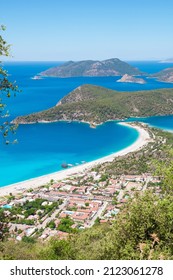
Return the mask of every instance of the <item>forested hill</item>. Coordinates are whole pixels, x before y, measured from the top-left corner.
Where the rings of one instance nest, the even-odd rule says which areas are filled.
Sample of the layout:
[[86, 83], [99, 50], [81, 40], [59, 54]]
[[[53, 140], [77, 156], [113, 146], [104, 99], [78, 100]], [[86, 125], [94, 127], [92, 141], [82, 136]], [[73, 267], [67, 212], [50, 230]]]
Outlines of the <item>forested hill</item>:
[[65, 77], [70, 77], [91, 76], [120, 76], [125, 74], [134, 75], [140, 75], [141, 73], [138, 69], [132, 66], [127, 63], [122, 61], [117, 58], [111, 58], [113, 59], [109, 59], [102, 61], [98, 61], [88, 60], [76, 62], [72, 61], [67, 62], [62, 65], [55, 67], [49, 69], [45, 71], [40, 73], [41, 76], [56, 77], [64, 78]]
[[119, 120], [131, 117], [139, 117], [159, 115], [169, 115], [173, 114], [173, 89], [164, 89], [144, 91], [128, 92], [120, 92], [93, 85], [83, 85], [74, 90], [58, 102], [56, 106], [44, 111], [16, 118], [13, 123], [30, 123], [46, 121], [47, 122], [51, 122], [61, 120], [72, 120], [83, 121], [92, 123], [101, 123], [110, 120]]

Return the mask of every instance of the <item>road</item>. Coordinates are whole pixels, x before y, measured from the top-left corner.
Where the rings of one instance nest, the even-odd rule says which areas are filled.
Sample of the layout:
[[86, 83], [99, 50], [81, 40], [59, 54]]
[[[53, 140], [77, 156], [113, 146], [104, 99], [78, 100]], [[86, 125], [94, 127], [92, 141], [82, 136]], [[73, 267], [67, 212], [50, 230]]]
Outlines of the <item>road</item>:
[[37, 226], [38, 229], [43, 228], [45, 228], [48, 223], [52, 220], [55, 219], [56, 215], [59, 214], [60, 211], [67, 205], [68, 201], [68, 199], [65, 199], [63, 203], [59, 206], [59, 208], [54, 211], [50, 217], [49, 216], [43, 221], [44, 222], [38, 225]]
[[90, 222], [89, 220], [87, 227], [92, 227], [94, 224], [96, 219], [101, 216], [102, 213], [106, 208], [108, 204], [108, 202], [106, 201], [104, 201], [102, 206], [100, 207], [98, 211], [94, 216]]

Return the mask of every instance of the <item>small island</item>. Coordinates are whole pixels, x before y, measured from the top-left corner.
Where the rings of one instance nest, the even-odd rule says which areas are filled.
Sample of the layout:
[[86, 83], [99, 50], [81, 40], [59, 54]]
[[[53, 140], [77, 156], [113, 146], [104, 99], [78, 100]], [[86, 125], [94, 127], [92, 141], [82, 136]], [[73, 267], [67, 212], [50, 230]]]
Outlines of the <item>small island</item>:
[[173, 58], [169, 58], [164, 60], [159, 61], [159, 63], [173, 63]]
[[146, 82], [144, 79], [135, 77], [127, 74], [126, 74], [124, 75], [123, 75], [121, 79], [117, 80], [117, 82], [134, 83], [143, 84], [147, 83]]

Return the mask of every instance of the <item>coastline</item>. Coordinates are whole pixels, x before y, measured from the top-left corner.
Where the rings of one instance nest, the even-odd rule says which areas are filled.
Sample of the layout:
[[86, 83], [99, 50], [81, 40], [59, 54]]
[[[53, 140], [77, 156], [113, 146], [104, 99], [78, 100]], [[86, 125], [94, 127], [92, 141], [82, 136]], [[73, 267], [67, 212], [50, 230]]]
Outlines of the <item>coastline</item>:
[[125, 155], [131, 152], [133, 152], [139, 150], [148, 144], [148, 142], [152, 140], [151, 139], [147, 130], [135, 124], [130, 123], [119, 122], [119, 125], [123, 125], [132, 128], [136, 129], [138, 131], [139, 135], [136, 141], [132, 144], [124, 149], [109, 155], [90, 162], [82, 164], [78, 166], [72, 167], [68, 169], [63, 170], [41, 176], [27, 180], [1, 187], [0, 188], [0, 196], [8, 195], [10, 193], [17, 193], [22, 191], [26, 189], [35, 188], [47, 184], [52, 179], [56, 181], [65, 179], [69, 176], [83, 172], [93, 167], [98, 164], [104, 163], [105, 162], [109, 162], [113, 161], [115, 157], [117, 157]]

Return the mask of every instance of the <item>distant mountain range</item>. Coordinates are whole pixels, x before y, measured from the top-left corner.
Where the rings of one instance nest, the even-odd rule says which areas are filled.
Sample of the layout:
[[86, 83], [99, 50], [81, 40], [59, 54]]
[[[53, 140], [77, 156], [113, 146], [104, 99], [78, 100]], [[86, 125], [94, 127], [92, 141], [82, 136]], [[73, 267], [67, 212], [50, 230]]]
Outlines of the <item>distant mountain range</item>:
[[53, 67], [45, 71], [40, 73], [40, 76], [53, 77], [58, 77], [62, 78], [69, 77], [92, 76], [121, 76], [125, 74], [134, 75], [141, 75], [142, 73], [141, 71], [125, 62], [124, 62], [117, 58], [111, 58], [113, 59], [109, 59], [101, 61], [86, 60], [77, 62], [71, 61], [65, 63], [59, 66], [55, 67]]
[[108, 120], [119, 120], [131, 117], [138, 117], [160, 115], [169, 115], [173, 114], [173, 89], [164, 89], [144, 91], [128, 92], [120, 92], [93, 85], [84, 85], [77, 88], [59, 101], [56, 106], [44, 111], [16, 118], [13, 123], [24, 123], [22, 124], [41, 122], [51, 122], [63, 120], [70, 121], [79, 121], [88, 122], [92, 124], [96, 124], [104, 122]]
[[[133, 76], [138, 76], [140, 75], [150, 77], [154, 77], [160, 81], [172, 83], [173, 81], [173, 68], [168, 68], [161, 71], [157, 73], [150, 75], [152, 74], [145, 73], [125, 62], [117, 58], [114, 58], [101, 61], [95, 60], [96, 61], [91, 60], [77, 61], [79, 62], [70, 61], [56, 67], [53, 67], [40, 73], [37, 77], [39, 78], [46, 77], [54, 77], [61, 78], [89, 76], [91, 77], [100, 76], [122, 76], [122, 78], [117, 81], [122, 82], [145, 83], [146, 81], [141, 78], [136, 78]], [[165, 62], [173, 62], [171, 58], [164, 61]]]

